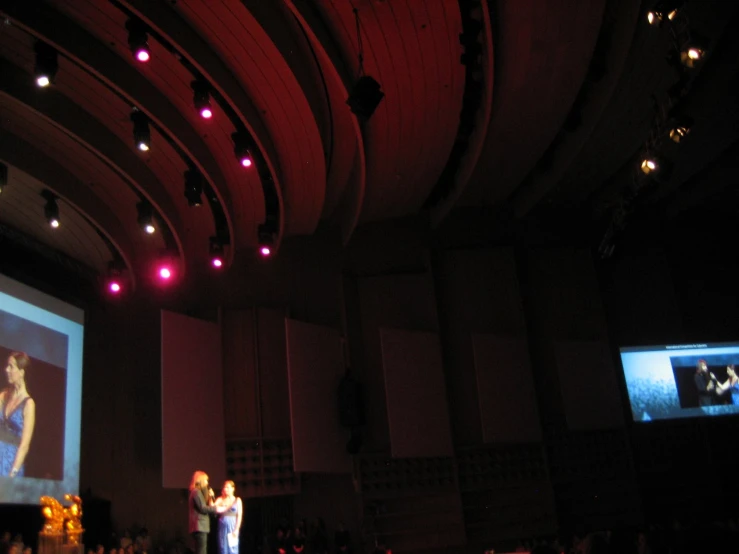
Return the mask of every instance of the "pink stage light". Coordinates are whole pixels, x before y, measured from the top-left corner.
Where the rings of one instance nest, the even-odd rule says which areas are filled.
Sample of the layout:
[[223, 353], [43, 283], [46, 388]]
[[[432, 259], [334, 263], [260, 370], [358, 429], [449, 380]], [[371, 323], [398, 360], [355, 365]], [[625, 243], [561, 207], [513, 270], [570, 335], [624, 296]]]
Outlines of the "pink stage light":
[[161, 280], [169, 280], [172, 276], [172, 272], [169, 267], [164, 266], [159, 268], [158, 274]]
[[140, 48], [136, 53], [136, 57], [138, 61], [146, 63], [150, 60], [150, 55], [149, 51], [143, 48]]
[[108, 289], [111, 294], [117, 294], [121, 292], [122, 288], [119, 282], [118, 282], [114, 280], [109, 282]]
[[201, 109], [200, 113], [201, 117], [205, 119], [209, 119], [213, 117], [213, 113], [210, 107], [205, 107]]
[[223, 260], [219, 257], [213, 257], [211, 261], [212, 266], [215, 268], [221, 268], [223, 265]]
[[251, 158], [247, 157], [243, 157], [241, 160], [241, 165], [246, 168], [251, 167], [252, 163], [252, 162]]
[[260, 248], [260, 253], [263, 257], [267, 257], [271, 255], [272, 252], [270, 247], [268, 246], [263, 246], [261, 247]]

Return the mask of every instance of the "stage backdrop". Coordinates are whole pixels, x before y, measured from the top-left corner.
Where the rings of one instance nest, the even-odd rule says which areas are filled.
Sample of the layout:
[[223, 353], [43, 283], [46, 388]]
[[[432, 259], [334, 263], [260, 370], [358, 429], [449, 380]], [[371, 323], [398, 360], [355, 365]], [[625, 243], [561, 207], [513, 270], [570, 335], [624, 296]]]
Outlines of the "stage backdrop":
[[199, 469], [207, 472], [214, 490], [226, 479], [223, 391], [223, 379], [220, 326], [216, 323], [196, 319], [163, 310], [161, 314], [162, 390], [162, 479], [164, 488], [187, 488], [193, 472]]

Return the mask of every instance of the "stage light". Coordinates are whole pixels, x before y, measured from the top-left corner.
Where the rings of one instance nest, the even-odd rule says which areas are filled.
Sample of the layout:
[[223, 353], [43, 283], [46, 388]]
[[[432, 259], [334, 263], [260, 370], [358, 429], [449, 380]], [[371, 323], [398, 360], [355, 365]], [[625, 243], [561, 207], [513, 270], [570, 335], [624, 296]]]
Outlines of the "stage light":
[[0, 163], [0, 195], [4, 191], [8, 183], [8, 167], [4, 163]]
[[662, 20], [662, 16], [661, 12], [659, 12], [651, 10], [647, 14], [647, 19], [649, 24], [652, 25], [658, 25], [660, 24]]
[[247, 168], [251, 167], [253, 164], [253, 159], [250, 148], [251, 144], [251, 141], [245, 132], [237, 132], [232, 134], [232, 138], [234, 142], [234, 153], [242, 167]]
[[151, 56], [148, 44], [148, 29], [145, 24], [136, 18], [130, 18], [125, 25], [128, 32], [128, 44], [135, 58], [139, 61], [145, 63], [150, 60]]
[[193, 91], [193, 101], [196, 109], [202, 118], [209, 119], [213, 117], [213, 111], [210, 102], [210, 85], [204, 81], [199, 79], [191, 82], [191, 87]]
[[190, 207], [198, 207], [202, 205], [202, 200], [201, 196], [203, 191], [203, 177], [199, 171], [193, 167], [184, 172], [185, 185], [184, 186], [184, 194]]
[[117, 294], [121, 292], [122, 288], [121, 284], [116, 280], [111, 280], [108, 285], [108, 290], [113, 294]]
[[48, 44], [38, 41], [35, 45], [35, 60], [34, 75], [37, 85], [42, 88], [48, 87], [53, 81], [58, 69], [57, 51]]
[[644, 158], [641, 164], [641, 170], [644, 174], [648, 175], [653, 172], [657, 171], [659, 169], [659, 165], [655, 158], [648, 157]]
[[685, 126], [676, 126], [669, 131], [669, 136], [672, 141], [676, 143], [680, 143], [690, 132], [690, 128]]
[[222, 240], [217, 237], [211, 237], [209, 250], [210, 260], [211, 266], [216, 269], [222, 268], [224, 264], [224, 244]]
[[60, 225], [59, 208], [57, 202], [57, 196], [48, 190], [43, 190], [41, 195], [46, 201], [44, 208], [44, 214], [47, 221], [50, 226], [55, 229], [61, 226]]
[[144, 231], [146, 233], [150, 235], [155, 233], [156, 229], [153, 210], [152, 206], [147, 201], [142, 201], [137, 204], [137, 221], [139, 225]]
[[131, 119], [133, 123], [134, 127], [133, 131], [134, 135], [134, 145], [141, 151], [146, 152], [150, 150], [151, 144], [151, 137], [149, 125], [149, 119], [147, 115], [135, 108], [131, 115]]
[[166, 281], [170, 280], [173, 276], [173, 272], [169, 266], [165, 265], [160, 265], [157, 272], [160, 279]]
[[260, 224], [258, 228], [258, 233], [259, 253], [264, 258], [270, 257], [273, 252], [275, 234], [266, 224]]
[[693, 68], [702, 61], [705, 56], [705, 50], [697, 44], [692, 44], [685, 47], [681, 53], [680, 56], [681, 63], [688, 68]]

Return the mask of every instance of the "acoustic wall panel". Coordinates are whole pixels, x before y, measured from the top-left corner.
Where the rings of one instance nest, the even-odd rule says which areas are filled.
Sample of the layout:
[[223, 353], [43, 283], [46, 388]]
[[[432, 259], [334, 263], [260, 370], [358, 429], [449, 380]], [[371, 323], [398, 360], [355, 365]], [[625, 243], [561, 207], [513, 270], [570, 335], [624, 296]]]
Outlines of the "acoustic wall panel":
[[473, 334], [472, 341], [477, 379], [479, 405], [484, 443], [503, 442], [535, 442], [541, 440], [541, 431], [526, 339], [521, 338], [497, 336], [490, 334]]
[[221, 338], [219, 325], [163, 310], [161, 314], [162, 396], [162, 479], [164, 488], [187, 488], [193, 471], [200, 469], [208, 473], [213, 483], [222, 482], [226, 475]]
[[352, 473], [351, 459], [345, 448], [349, 435], [348, 431], [340, 426], [337, 403], [337, 390], [345, 371], [340, 332], [331, 328], [297, 321], [285, 318], [285, 325], [292, 436], [294, 470], [300, 472]]
[[382, 328], [380, 329], [391, 448], [392, 455], [399, 458], [453, 456], [453, 451], [441, 353], [438, 335], [433, 333]]
[[618, 384], [607, 344], [601, 341], [560, 341], [555, 344], [556, 362], [564, 408], [568, 426], [572, 430], [605, 429], [623, 425], [623, 417]]

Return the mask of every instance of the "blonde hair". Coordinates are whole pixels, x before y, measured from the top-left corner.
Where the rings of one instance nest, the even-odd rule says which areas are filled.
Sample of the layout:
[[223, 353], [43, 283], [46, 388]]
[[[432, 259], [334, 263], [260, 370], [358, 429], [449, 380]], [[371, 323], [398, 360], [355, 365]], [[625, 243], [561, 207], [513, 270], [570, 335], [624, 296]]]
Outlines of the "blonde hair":
[[189, 488], [190, 491], [201, 487], [204, 479], [208, 479], [208, 475], [204, 471], [198, 470], [193, 473], [193, 474]]

